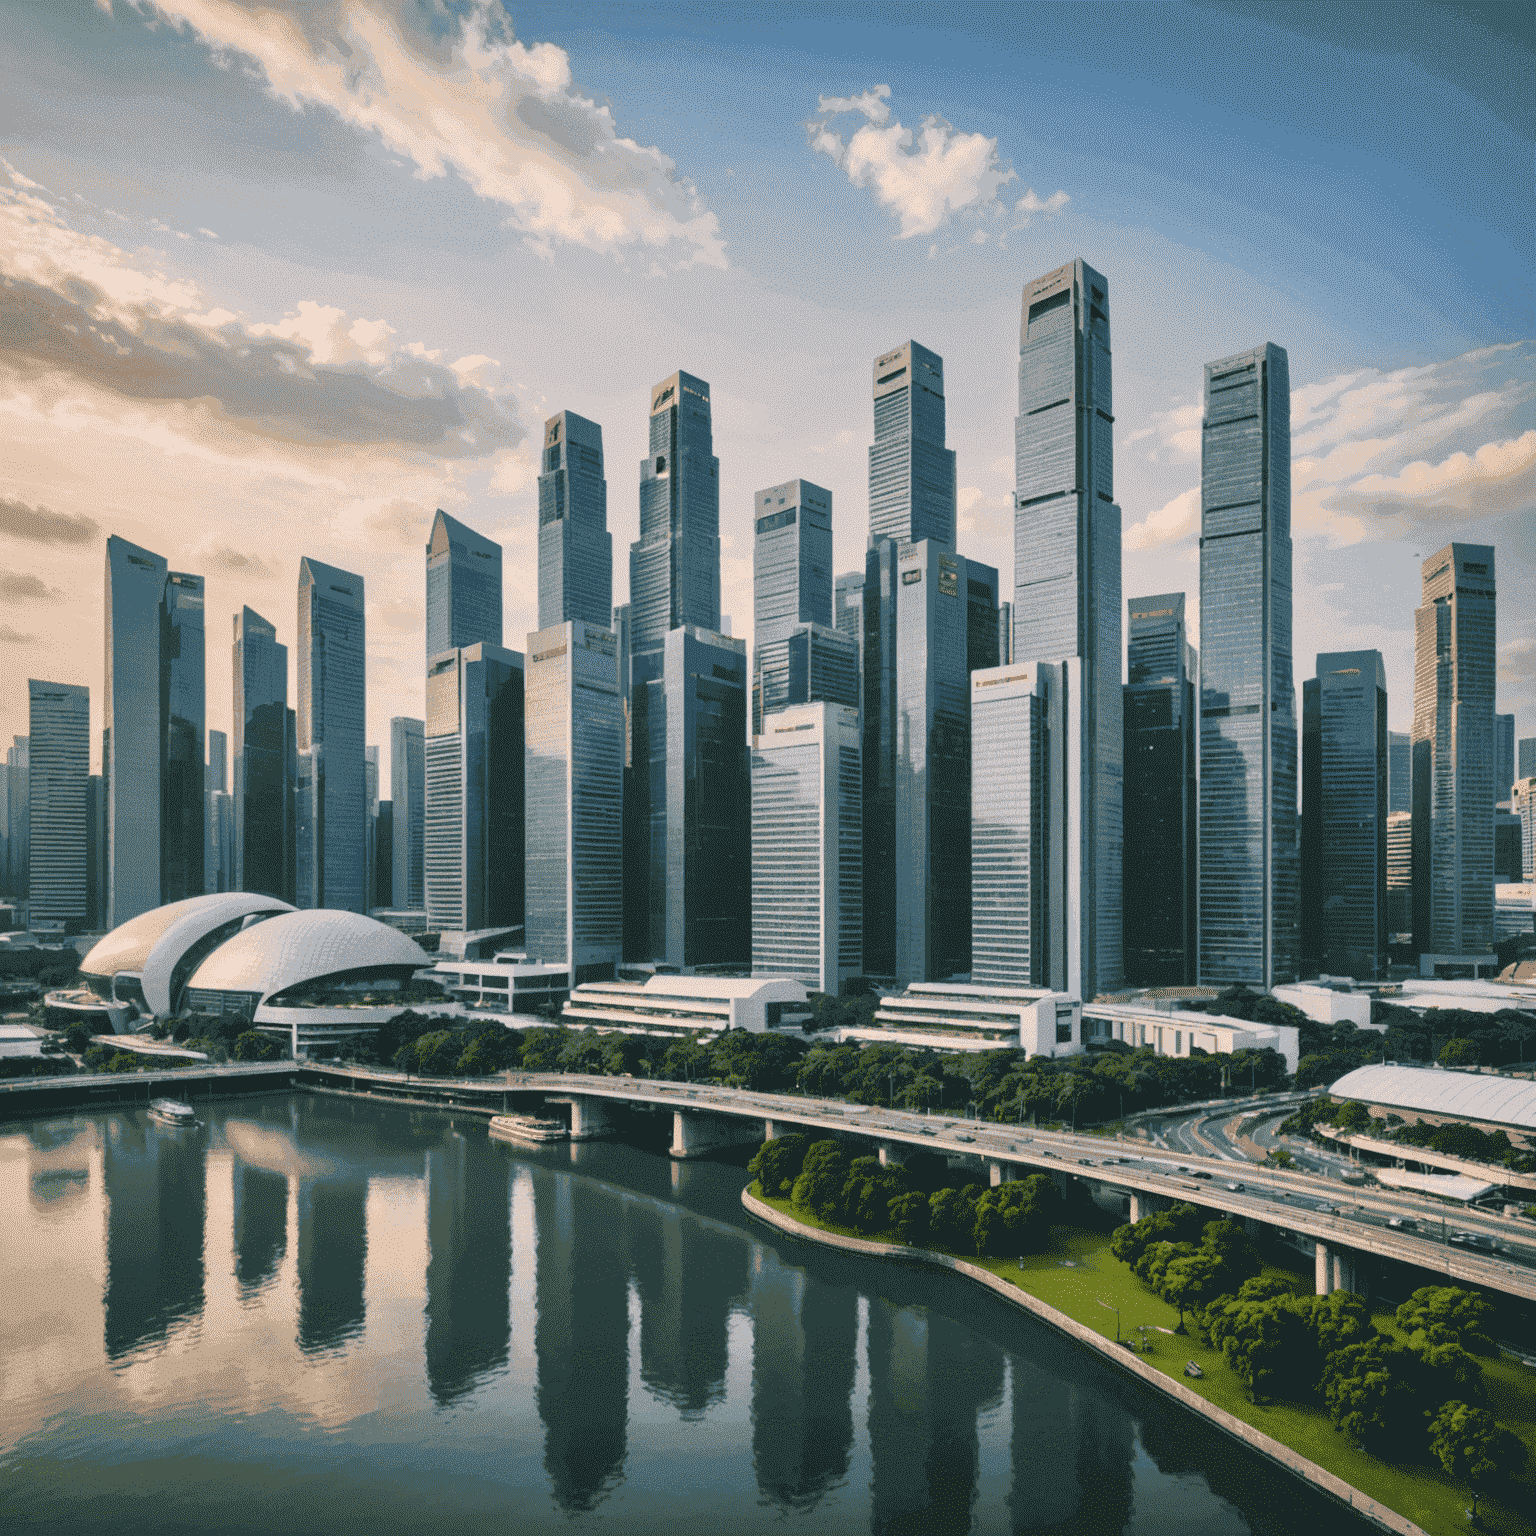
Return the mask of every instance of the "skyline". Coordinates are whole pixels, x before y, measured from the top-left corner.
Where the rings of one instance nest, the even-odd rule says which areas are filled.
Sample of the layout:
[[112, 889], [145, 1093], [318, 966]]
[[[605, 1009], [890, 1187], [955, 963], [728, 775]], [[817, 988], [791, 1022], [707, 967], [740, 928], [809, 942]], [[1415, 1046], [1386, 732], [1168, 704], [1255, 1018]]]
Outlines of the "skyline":
[[[246, 604], [271, 616], [296, 668], [299, 637], [288, 626], [302, 556], [359, 572], [368, 591], [368, 742], [384, 745], [391, 716], [422, 717], [423, 549], [437, 507], [506, 547], [506, 646], [520, 650], [537, 624], [537, 478], [544, 420], [569, 409], [602, 427], [614, 548], [635, 541], [650, 386], [680, 369], [710, 381], [720, 484], [723, 613], [750, 636], [754, 493], [802, 476], [832, 492], [835, 574], [862, 566], [871, 421], [865, 367], [911, 338], [944, 357], [950, 445], [957, 450], [960, 552], [1013, 577], [1011, 500], [1018, 307], [1024, 283], [1076, 258], [1106, 274], [1116, 299], [1115, 495], [1124, 512], [1124, 592], [1183, 592], [1196, 616], [1200, 372], [1207, 361], [1273, 341], [1292, 357], [1296, 697], [1321, 651], [1381, 650], [1393, 731], [1409, 729], [1420, 559], [1451, 540], [1494, 545], [1510, 597], [1536, 579], [1529, 199], [1530, 108], [1509, 89], [1531, 47], [1494, 13], [1410, 7], [1391, 56], [1369, 52], [1366, 21], [1337, 17], [1332, 38], [1302, 36], [1316, 18], [1227, 7], [1178, 7], [1115, 9], [1089, 54], [987, 10], [945, 32], [802, 17], [791, 32], [764, 12], [748, 42], [732, 43], [695, 7], [597, 12], [576, 28], [550, 7], [497, 8], [470, 6], [468, 43], [445, 21], [437, 55], [354, 0], [258, 39], [245, 12], [217, 0], [49, 12], [4, 3], [0, 66], [18, 88], [0, 112], [0, 315], [0, 408], [13, 451], [0, 475], [0, 549], [5, 565], [0, 737], [26, 734], [27, 677], [91, 688], [93, 768], [103, 722], [101, 564], [113, 533], [208, 581], [208, 728], [231, 731], [228, 617]], [[1536, 735], [1536, 614], [1509, 600], [1500, 615], [1498, 708]], [[1232, 105], [1200, 64], [1267, 41], [1282, 102]], [[345, 25], [390, 148], [322, 67], [331, 25]], [[419, 110], [429, 94], [459, 113], [455, 141], [429, 145]], [[1028, 87], [1011, 115], [989, 93], [1012, 67]], [[476, 144], [501, 168], [497, 181], [465, 153]], [[194, 13], [208, 41], [165, 23]]]

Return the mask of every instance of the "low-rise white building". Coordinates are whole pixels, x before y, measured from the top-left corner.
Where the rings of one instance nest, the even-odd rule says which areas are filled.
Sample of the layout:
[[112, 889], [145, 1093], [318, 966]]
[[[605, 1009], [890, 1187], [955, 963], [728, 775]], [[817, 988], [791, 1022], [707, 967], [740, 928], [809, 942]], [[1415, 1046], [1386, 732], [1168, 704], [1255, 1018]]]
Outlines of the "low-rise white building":
[[1299, 1061], [1299, 1030], [1298, 1026], [1272, 1025], [1191, 1011], [1170, 1011], [1130, 1004], [1091, 1003], [1083, 1008], [1083, 1034], [1088, 1043], [1116, 1040], [1137, 1047], [1150, 1047], [1156, 1054], [1187, 1058], [1194, 1048], [1212, 1055], [1229, 1055], [1244, 1049], [1275, 1049], [1285, 1060], [1287, 1073], [1295, 1074]]
[[1022, 1049], [1030, 1056], [1064, 1056], [1082, 1051], [1082, 1004], [1067, 994], [1032, 988], [952, 982], [921, 982], [911, 984], [904, 993], [883, 998], [875, 1014], [875, 1029], [842, 1030], [843, 1037], [871, 1043], [882, 1042], [921, 1045], [940, 1050], [967, 1051], [994, 1049]]
[[1378, 995], [1383, 1002], [1408, 1009], [1422, 1015], [1430, 1009], [1455, 1009], [1491, 1014], [1507, 1009], [1520, 1009], [1536, 1014], [1536, 984], [1529, 982], [1508, 982], [1494, 978], [1461, 980], [1415, 977], [1379, 987]]
[[570, 996], [570, 967], [565, 964], [549, 964], [530, 960], [520, 951], [503, 951], [490, 960], [470, 959], [442, 959], [426, 976], [440, 984], [451, 997], [469, 1007], [525, 1015], [534, 1013], [543, 1005], [558, 1011]]
[[39, 1057], [43, 1054], [40, 1037], [34, 1029], [24, 1024], [6, 1022], [0, 1024], [0, 1058], [21, 1057]]
[[1343, 1022], [1353, 1023], [1358, 1028], [1376, 1028], [1384, 1033], [1385, 1025], [1373, 1026], [1371, 1022], [1371, 996], [1369, 992], [1331, 986], [1320, 981], [1275, 985], [1270, 993], [1276, 1000], [1294, 1007], [1315, 1021], [1331, 1025]]
[[658, 974], [641, 983], [621, 981], [583, 983], [572, 992], [562, 1012], [561, 1022], [570, 1027], [660, 1035], [738, 1029], [759, 1032], [779, 1028], [800, 1029], [813, 1017], [804, 983], [792, 977], [762, 976], [747, 978]]

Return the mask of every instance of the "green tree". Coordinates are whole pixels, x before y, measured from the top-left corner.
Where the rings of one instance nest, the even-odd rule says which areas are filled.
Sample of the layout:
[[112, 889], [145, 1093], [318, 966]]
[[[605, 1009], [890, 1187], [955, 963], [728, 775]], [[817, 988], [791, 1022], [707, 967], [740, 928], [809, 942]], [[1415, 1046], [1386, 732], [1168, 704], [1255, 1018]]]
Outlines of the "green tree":
[[1054, 1182], [1047, 1174], [1033, 1174], [1023, 1179], [1010, 1180], [981, 1192], [976, 1201], [972, 1240], [977, 1253], [998, 1256], [1012, 1256], [1041, 1250], [1048, 1243], [1052, 1218], [1058, 1207], [1060, 1198]]
[[525, 1072], [552, 1073], [561, 1070], [559, 1064], [566, 1032], [563, 1028], [534, 1026], [525, 1031], [521, 1053], [521, 1066]]
[[792, 1188], [792, 1201], [795, 1206], [810, 1211], [822, 1220], [833, 1220], [839, 1215], [838, 1207], [849, 1170], [849, 1160], [837, 1141], [828, 1139], [812, 1143], [807, 1150], [802, 1169]]
[[748, 1171], [753, 1174], [765, 1194], [771, 1196], [781, 1196], [789, 1192], [802, 1171], [810, 1141], [807, 1135], [796, 1133], [765, 1141], [748, 1165]]
[[915, 1246], [923, 1246], [928, 1242], [930, 1227], [930, 1203], [928, 1195], [919, 1190], [909, 1190], [890, 1202], [889, 1212], [893, 1228], [902, 1242]]
[[1448, 1041], [1442, 1048], [1438, 1057], [1440, 1064], [1448, 1066], [1477, 1065], [1481, 1059], [1480, 1042], [1474, 1038], [1456, 1037]]
[[1397, 1308], [1396, 1319], [1399, 1328], [1416, 1339], [1422, 1338], [1426, 1344], [1457, 1343], [1473, 1354], [1495, 1355], [1496, 1348], [1487, 1331], [1494, 1314], [1494, 1308], [1475, 1292], [1452, 1286], [1425, 1286], [1416, 1290]]
[[1429, 1448], [1449, 1476], [1468, 1486], [1472, 1494], [1471, 1516], [1475, 1522], [1479, 1497], [1486, 1487], [1506, 1480], [1524, 1464], [1527, 1448], [1510, 1430], [1496, 1423], [1489, 1411], [1458, 1400], [1446, 1401], [1429, 1424]]
[[1333, 1122], [1338, 1129], [1347, 1133], [1367, 1132], [1373, 1127], [1374, 1121], [1365, 1105], [1358, 1101], [1350, 1100], [1344, 1103], [1333, 1117]]
[[1151, 1213], [1134, 1224], [1126, 1224], [1116, 1229], [1111, 1238], [1111, 1251], [1114, 1257], [1134, 1267], [1146, 1249], [1157, 1242], [1190, 1242], [1202, 1235], [1202, 1219], [1193, 1204], [1179, 1203], [1164, 1210]]
[[236, 1061], [262, 1062], [278, 1060], [284, 1055], [280, 1042], [255, 1030], [248, 1030], [237, 1037], [230, 1051]]
[[976, 1203], [981, 1191], [975, 1184], [962, 1187], [941, 1189], [929, 1197], [931, 1241], [941, 1246], [956, 1251], [974, 1251], [974, 1237], [976, 1222]]
[[871, 1235], [886, 1232], [892, 1224], [891, 1203], [906, 1192], [906, 1185], [902, 1170], [897, 1167], [883, 1167], [876, 1155], [853, 1159], [839, 1202], [849, 1224], [859, 1232]]

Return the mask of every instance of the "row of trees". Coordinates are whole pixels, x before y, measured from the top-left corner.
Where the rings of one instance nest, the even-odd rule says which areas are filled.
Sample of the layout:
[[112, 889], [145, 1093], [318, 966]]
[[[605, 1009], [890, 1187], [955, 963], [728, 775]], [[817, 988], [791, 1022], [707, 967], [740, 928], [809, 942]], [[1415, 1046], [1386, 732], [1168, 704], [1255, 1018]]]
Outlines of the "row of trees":
[[1366, 1105], [1356, 1100], [1336, 1101], [1322, 1094], [1298, 1107], [1280, 1126], [1281, 1133], [1317, 1137], [1317, 1125], [1326, 1123], [1345, 1133], [1363, 1133], [1411, 1147], [1417, 1147], [1527, 1173], [1536, 1172], [1536, 1155], [1513, 1144], [1503, 1128], [1490, 1131], [1461, 1121], [1439, 1124], [1417, 1120], [1407, 1123], [1396, 1113], [1380, 1118], [1372, 1115]]

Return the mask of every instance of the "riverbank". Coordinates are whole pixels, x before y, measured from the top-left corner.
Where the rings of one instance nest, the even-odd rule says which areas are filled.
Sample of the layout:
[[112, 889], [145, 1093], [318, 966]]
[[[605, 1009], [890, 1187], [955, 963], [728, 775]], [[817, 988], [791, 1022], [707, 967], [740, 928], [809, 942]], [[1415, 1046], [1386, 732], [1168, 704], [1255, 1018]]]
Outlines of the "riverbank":
[[[791, 1209], [788, 1199], [761, 1199], [753, 1186], [742, 1192], [743, 1205], [754, 1217], [790, 1235], [847, 1251], [950, 1270], [963, 1275], [1026, 1310], [1182, 1404], [1273, 1461], [1398, 1536], [1447, 1536], [1467, 1529], [1468, 1494], [1428, 1467], [1388, 1465], [1351, 1446], [1319, 1409], [1289, 1403], [1253, 1404], [1221, 1355], [1191, 1335], [1174, 1335], [1178, 1315], [1110, 1256], [1107, 1234], [1055, 1227], [1051, 1252], [1014, 1259], [970, 1259], [899, 1244], [874, 1242]], [[1536, 1395], [1517, 1361], [1485, 1361], [1485, 1376], [1494, 1412], [1529, 1444], [1536, 1440]], [[1505, 1536], [1530, 1536], [1534, 1526], [1516, 1510], [1485, 1495], [1479, 1509], [1481, 1528]], [[1134, 1333], [1143, 1324], [1154, 1343], [1150, 1355], [1133, 1354], [1114, 1339]], [[1206, 1374], [1198, 1380], [1183, 1377], [1183, 1364], [1193, 1358]], [[1520, 1492], [1531, 1491], [1529, 1471]]]

